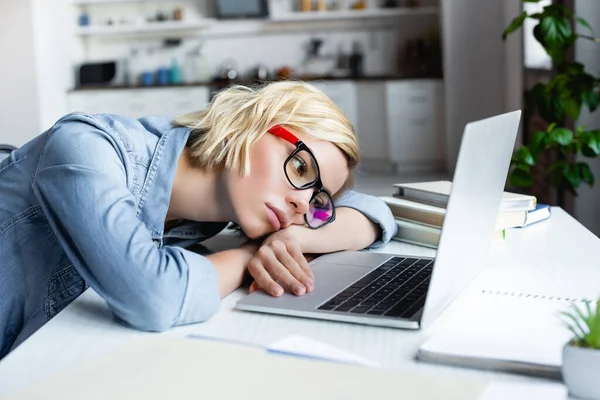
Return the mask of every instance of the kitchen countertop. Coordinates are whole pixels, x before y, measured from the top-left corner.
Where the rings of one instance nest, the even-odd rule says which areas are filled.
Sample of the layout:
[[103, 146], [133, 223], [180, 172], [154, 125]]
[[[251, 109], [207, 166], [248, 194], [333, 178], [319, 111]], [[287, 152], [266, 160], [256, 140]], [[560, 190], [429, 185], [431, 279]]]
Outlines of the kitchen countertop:
[[[228, 80], [215, 80], [202, 82], [162, 85], [154, 85], [150, 86], [140, 85], [93, 85], [79, 86], [69, 90], [69, 92], [74, 92], [92, 90], [144, 89], [167, 88], [179, 88], [210, 87], [216, 89], [225, 87], [231, 84], [254, 85], [281, 80], [280, 78], [267, 79], [269, 80], [244, 79], [240, 79], [232, 81]], [[433, 79], [444, 79], [439, 75], [397, 74], [395, 75], [370, 75], [358, 77], [340, 76], [299, 76], [290, 78], [290, 80], [315, 81], [344, 81], [365, 82], [395, 80], [410, 80]]]

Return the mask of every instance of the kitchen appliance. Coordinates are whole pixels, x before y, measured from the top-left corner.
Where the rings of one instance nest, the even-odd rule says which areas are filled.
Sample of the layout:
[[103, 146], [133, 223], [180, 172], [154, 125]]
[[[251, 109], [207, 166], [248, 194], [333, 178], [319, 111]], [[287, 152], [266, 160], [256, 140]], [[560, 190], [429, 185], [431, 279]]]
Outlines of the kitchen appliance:
[[235, 18], [263, 18], [268, 17], [269, 13], [268, 4], [268, 0], [216, 0], [217, 10], [217, 17], [222, 19]]
[[84, 63], [80, 65], [77, 71], [78, 85], [81, 86], [88, 86], [93, 85], [97, 86], [112, 85], [124, 85], [128, 84], [128, 70], [126, 61], [109, 61]]

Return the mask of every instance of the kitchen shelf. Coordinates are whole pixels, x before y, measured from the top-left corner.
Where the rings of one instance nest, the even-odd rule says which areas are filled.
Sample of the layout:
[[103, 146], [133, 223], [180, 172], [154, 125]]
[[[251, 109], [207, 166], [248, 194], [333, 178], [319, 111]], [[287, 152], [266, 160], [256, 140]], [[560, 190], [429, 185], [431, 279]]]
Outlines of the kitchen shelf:
[[439, 7], [430, 7], [399, 8], [379, 9], [346, 10], [334, 11], [311, 11], [303, 12], [299, 11], [287, 13], [272, 17], [269, 21], [276, 22], [300, 22], [348, 19], [373, 18], [383, 18], [404, 16], [425, 15], [433, 15], [439, 13]]
[[71, 4], [78, 5], [94, 5], [111, 4], [115, 4], [120, 3], [127, 4], [159, 2], [174, 2], [177, 0], [73, 0]]
[[[367, 19], [371, 25], [381, 19], [406, 16], [431, 15], [437, 14], [439, 10], [437, 7], [416, 7], [414, 8], [384, 9], [347, 10], [339, 11], [326, 11], [294, 12], [273, 16], [267, 19], [230, 21], [211, 18], [205, 18], [195, 21], [170, 21], [143, 23], [145, 24], [86, 26], [76, 28], [76, 34], [84, 37], [95, 36], [111, 36], [149, 34], [167, 34], [188, 32], [202, 30], [205, 37], [215, 37], [259, 34], [268, 32], [304, 30], [307, 24], [331, 24], [345, 21], [355, 23], [361, 19]], [[150, 0], [101, 0], [116, 2], [138, 2]], [[89, 2], [100, 2], [100, 0], [77, 0]]]
[[140, 24], [121, 25], [91, 26], [78, 27], [76, 31], [77, 35], [86, 36], [98, 35], [107, 36], [111, 35], [134, 34], [161, 33], [189, 31], [207, 29], [213, 24], [214, 19], [204, 19], [196, 21], [173, 21], [155, 22]]

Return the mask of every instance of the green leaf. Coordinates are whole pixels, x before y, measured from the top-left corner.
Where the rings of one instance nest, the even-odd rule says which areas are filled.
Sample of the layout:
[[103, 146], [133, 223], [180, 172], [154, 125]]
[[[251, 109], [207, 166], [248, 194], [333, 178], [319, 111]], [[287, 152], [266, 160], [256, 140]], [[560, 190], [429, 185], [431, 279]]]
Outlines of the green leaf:
[[545, 138], [547, 134], [542, 131], [537, 131], [532, 134], [528, 146], [532, 155], [534, 159], [538, 157], [540, 153], [544, 150], [545, 146]]
[[571, 99], [566, 99], [568, 100], [563, 101], [564, 108], [566, 113], [572, 120], [576, 120], [579, 118], [580, 112], [580, 106], [575, 100]]
[[552, 132], [552, 130], [556, 127], [557, 123], [555, 122], [554, 122], [550, 124], [549, 125], [546, 131], [548, 133]]
[[595, 111], [598, 107], [599, 103], [599, 98], [598, 93], [592, 90], [588, 90], [590, 91], [584, 91], [582, 94], [582, 102], [584, 102], [588, 107], [590, 111], [591, 112]]
[[586, 334], [586, 330], [582, 327], [580, 320], [572, 311], [570, 312], [565, 312], [567, 311], [560, 313], [569, 320], [573, 322], [574, 323], [567, 322], [567, 326], [570, 326], [572, 331], [575, 335], [577, 338], [581, 338]]
[[509, 182], [511, 186], [518, 187], [530, 187], [533, 183], [533, 179], [530, 172], [525, 170], [522, 168], [516, 168], [510, 173], [509, 178]]
[[550, 140], [557, 143], [562, 146], [566, 146], [572, 143], [573, 139], [573, 132], [566, 128], [555, 128], [550, 134]]
[[583, 181], [591, 187], [594, 185], [595, 179], [595, 178], [588, 164], [586, 163], [580, 162], [576, 164], [579, 171], [579, 173]]
[[575, 20], [580, 24], [588, 29], [593, 36], [594, 34], [593, 30], [590, 24], [584, 19], [580, 17], [575, 17]]
[[571, 27], [569, 22], [566, 18], [558, 16], [545, 16], [540, 22], [541, 34], [548, 46], [552, 47], [561, 46], [567, 43], [568, 38], [572, 35]]
[[527, 17], [527, 13], [524, 11], [517, 17], [513, 19], [513, 20], [502, 34], [502, 39], [505, 40], [508, 35], [512, 33], [518, 29], [522, 26], [524, 21]]
[[578, 168], [575, 165], [571, 164], [567, 164], [564, 170], [563, 169], [564, 177], [564, 178], [571, 184], [573, 189], [575, 189], [579, 187], [581, 182], [581, 177], [580, 177]]
[[582, 154], [588, 157], [597, 157], [600, 153], [600, 130], [595, 130], [597, 131], [583, 132], [581, 133], [580, 138], [583, 144], [582, 149]]
[[533, 166], [535, 165], [535, 160], [528, 147], [524, 146], [520, 148], [519, 148], [515, 154], [518, 160], [528, 165]]

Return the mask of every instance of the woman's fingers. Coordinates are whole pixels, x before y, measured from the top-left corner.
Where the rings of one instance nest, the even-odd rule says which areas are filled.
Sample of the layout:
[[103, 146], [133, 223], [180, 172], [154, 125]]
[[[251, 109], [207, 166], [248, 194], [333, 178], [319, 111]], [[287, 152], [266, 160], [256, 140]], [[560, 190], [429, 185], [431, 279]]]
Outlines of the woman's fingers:
[[276, 258], [283, 267], [288, 270], [291, 275], [305, 288], [307, 292], [311, 292], [314, 288], [314, 281], [312, 276], [312, 272], [308, 266], [308, 264], [300, 250], [295, 248], [295, 246], [291, 245], [286, 246], [286, 244], [282, 242], [274, 242], [272, 245], [274, 253]]
[[256, 284], [268, 293], [273, 296], [278, 297], [283, 294], [283, 288], [273, 279], [269, 273], [265, 268], [261, 259], [255, 256], [248, 264], [248, 270], [254, 279]]

